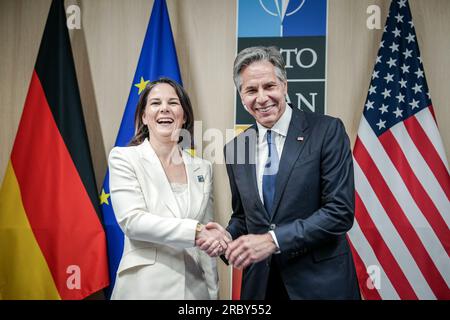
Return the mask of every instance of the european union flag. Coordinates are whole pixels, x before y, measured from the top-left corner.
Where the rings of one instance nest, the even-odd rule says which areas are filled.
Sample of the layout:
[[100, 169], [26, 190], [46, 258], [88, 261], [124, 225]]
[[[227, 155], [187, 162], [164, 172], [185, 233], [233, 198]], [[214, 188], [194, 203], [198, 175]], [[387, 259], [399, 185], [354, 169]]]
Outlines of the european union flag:
[[[165, 0], [155, 0], [139, 60], [122, 120], [117, 138], [114, 146], [126, 146], [130, 141], [134, 134], [134, 116], [140, 93], [150, 81], [154, 81], [162, 77], [168, 77], [182, 84], [176, 52], [167, 7]], [[105, 292], [109, 299], [114, 287], [116, 274], [123, 250], [124, 236], [116, 220], [113, 209], [109, 200], [109, 171], [107, 171], [104, 181], [100, 199], [107, 239], [109, 264], [110, 286]]]

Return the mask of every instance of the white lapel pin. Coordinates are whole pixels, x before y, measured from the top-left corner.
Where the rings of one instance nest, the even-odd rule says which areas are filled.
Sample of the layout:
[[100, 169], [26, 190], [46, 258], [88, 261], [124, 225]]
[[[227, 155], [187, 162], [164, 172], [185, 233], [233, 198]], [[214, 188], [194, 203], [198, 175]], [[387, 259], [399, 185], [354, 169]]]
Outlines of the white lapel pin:
[[297, 141], [303, 141], [304, 139], [304, 137], [303, 136], [299, 136], [298, 138], [297, 136]]

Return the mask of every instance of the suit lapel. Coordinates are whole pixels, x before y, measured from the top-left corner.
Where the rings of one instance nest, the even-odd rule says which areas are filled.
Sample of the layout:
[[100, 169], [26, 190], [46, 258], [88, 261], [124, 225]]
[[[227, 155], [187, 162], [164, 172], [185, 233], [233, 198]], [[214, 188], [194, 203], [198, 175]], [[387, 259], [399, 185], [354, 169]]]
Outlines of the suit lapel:
[[144, 162], [144, 169], [153, 185], [155, 186], [159, 193], [156, 195], [167, 207], [175, 217], [181, 217], [180, 212], [171, 187], [161, 163], [155, 152], [147, 138], [139, 147], [140, 149], [140, 155]]
[[[276, 180], [275, 195], [271, 214], [272, 218], [275, 214], [289, 177], [296, 161], [304, 148], [305, 143], [308, 139], [307, 123], [305, 117], [300, 111], [293, 107], [293, 112], [280, 161], [279, 169]], [[302, 136], [301, 140], [297, 139]]]
[[198, 159], [191, 156], [184, 151], [182, 152], [183, 160], [185, 165], [188, 183], [189, 204], [188, 211], [188, 218], [195, 219], [200, 213], [200, 209], [204, 192], [203, 192], [206, 181], [200, 177], [205, 177], [205, 172], [202, 172], [200, 162]]

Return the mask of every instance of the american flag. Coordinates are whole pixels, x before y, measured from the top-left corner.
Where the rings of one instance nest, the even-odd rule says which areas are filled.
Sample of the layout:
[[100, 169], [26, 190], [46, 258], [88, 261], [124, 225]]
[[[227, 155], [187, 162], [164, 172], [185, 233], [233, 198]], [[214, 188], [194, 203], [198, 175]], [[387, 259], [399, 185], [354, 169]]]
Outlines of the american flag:
[[362, 293], [366, 299], [450, 299], [450, 263], [449, 254], [450, 234], [449, 230], [450, 212], [450, 179], [445, 150], [442, 143], [435, 118], [409, 6], [407, 0], [392, 1], [374, 69], [370, 86], [353, 152], [355, 172], [355, 223], [349, 234]]

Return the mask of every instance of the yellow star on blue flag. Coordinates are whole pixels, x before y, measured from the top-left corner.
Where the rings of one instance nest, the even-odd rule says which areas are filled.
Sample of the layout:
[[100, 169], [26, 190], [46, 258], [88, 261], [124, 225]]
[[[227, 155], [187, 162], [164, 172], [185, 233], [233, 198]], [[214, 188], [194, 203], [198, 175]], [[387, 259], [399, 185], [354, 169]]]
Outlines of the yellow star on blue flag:
[[110, 194], [109, 193], [105, 193], [105, 191], [103, 188], [102, 191], [99, 197], [100, 199], [100, 205], [105, 204], [109, 205], [109, 203], [108, 199], [110, 196]]
[[141, 82], [133, 85], [139, 89], [138, 94], [140, 95], [141, 93], [145, 88], [150, 81], [150, 80], [145, 81], [143, 77], [141, 77], [140, 81]]

